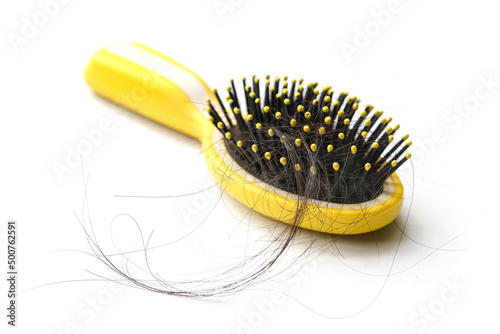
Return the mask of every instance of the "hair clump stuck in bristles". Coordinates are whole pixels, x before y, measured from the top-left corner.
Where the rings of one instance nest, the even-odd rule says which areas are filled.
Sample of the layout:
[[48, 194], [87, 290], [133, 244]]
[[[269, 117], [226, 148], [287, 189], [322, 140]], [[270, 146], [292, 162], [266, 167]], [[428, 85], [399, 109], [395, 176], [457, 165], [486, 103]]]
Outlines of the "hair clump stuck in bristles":
[[[278, 188], [296, 196], [297, 207], [287, 226], [274, 232], [263, 248], [220, 274], [211, 275], [205, 279], [174, 281], [165, 279], [152, 270], [148, 261], [146, 272], [152, 276], [148, 281], [134, 278], [127, 268], [121, 270], [100, 247], [92, 234], [87, 233], [90, 247], [101, 261], [128, 282], [141, 288], [164, 294], [188, 297], [207, 297], [232, 295], [271, 277], [270, 270], [278, 265], [301, 231], [301, 223], [310, 205], [315, 201], [344, 204], [365, 203], [378, 197], [384, 190], [384, 182], [412, 156], [405, 153], [411, 144], [407, 135], [396, 138], [399, 125], [391, 126], [392, 118], [383, 118], [383, 111], [376, 111], [371, 104], [361, 108], [357, 96], [349, 97], [345, 91], [335, 95], [330, 85], [319, 90], [316, 83], [303, 84], [303, 80], [292, 80], [290, 86], [286, 76], [282, 80], [277, 76], [273, 83], [266, 77], [264, 90], [260, 87], [258, 78], [254, 76], [249, 84], [243, 77], [243, 94], [238, 95], [233, 79], [228, 89], [225, 104], [214, 89], [215, 101], [207, 101], [210, 120], [221, 134], [228, 153], [243, 169], [270, 186]], [[308, 254], [312, 247], [308, 246], [294, 261]], [[147, 253], [147, 243], [143, 240], [145, 256]], [[128, 265], [128, 255], [123, 255]]]
[[390, 126], [392, 119], [383, 117], [383, 112], [376, 110], [369, 104], [360, 110], [360, 99], [355, 96], [349, 98], [347, 91], [335, 95], [330, 85], [319, 90], [318, 83], [303, 84], [303, 80], [292, 80], [290, 85], [287, 78], [276, 77], [273, 84], [266, 75], [265, 86], [261, 91], [259, 79], [253, 75], [250, 85], [243, 77], [244, 98], [238, 95], [233, 79], [227, 90], [228, 95], [224, 104], [215, 88], [214, 93], [220, 108], [207, 99], [210, 120], [223, 135], [228, 152], [239, 165], [254, 176], [272, 186], [310, 199], [342, 204], [360, 203], [372, 200], [381, 194], [386, 180], [411, 157], [410, 153], [404, 154], [411, 144], [407, 135], [395, 140], [400, 125]]

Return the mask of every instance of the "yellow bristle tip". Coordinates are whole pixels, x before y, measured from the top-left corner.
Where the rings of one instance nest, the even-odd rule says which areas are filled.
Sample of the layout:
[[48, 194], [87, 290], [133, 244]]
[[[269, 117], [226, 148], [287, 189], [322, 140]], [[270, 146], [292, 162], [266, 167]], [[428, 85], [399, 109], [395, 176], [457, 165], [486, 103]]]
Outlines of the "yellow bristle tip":
[[393, 167], [396, 167], [397, 165], [397, 161], [395, 160], [394, 159], [391, 163], [392, 168]]
[[409, 134], [405, 134], [403, 138], [405, 141], [409, 138]]
[[364, 130], [361, 134], [361, 135], [365, 140], [367, 136], [367, 132], [365, 131]]
[[261, 101], [259, 100], [261, 99], [257, 98], [253, 101], [257, 104]]
[[292, 126], [296, 126], [297, 122], [295, 119], [293, 119], [290, 121], [290, 125]]
[[303, 131], [307, 133], [310, 131], [310, 127], [306, 125], [306, 126], [303, 127]]
[[324, 102], [329, 103], [331, 101], [331, 97], [327, 95], [326, 97], [325, 95]]
[[318, 131], [320, 135], [321, 135], [325, 134], [325, 130], [326, 131], [324, 127], [320, 127]]
[[336, 171], [338, 171], [340, 167], [339, 163], [336, 162], [332, 164], [333, 169]]
[[326, 117], [324, 121], [325, 121], [326, 124], [331, 124], [331, 117], [327, 116], [329, 117]]
[[235, 114], [239, 114], [240, 113], [240, 109], [237, 107], [236, 106], [233, 110], [233, 111]]
[[322, 110], [324, 113], [328, 113], [329, 111], [329, 107], [328, 106], [324, 106], [322, 109]]
[[364, 127], [369, 127], [371, 124], [371, 120], [365, 120], [364, 124], [366, 126]]
[[380, 147], [379, 146], [378, 142], [375, 142], [372, 144], [372, 148], [376, 149], [376, 148]]
[[310, 145], [311, 150], [314, 152], [317, 150], [317, 145], [313, 143], [313, 144]]
[[280, 158], [280, 162], [282, 165], [286, 165], [287, 161], [288, 160], [284, 157], [282, 157]]
[[291, 102], [290, 99], [286, 98], [284, 101], [285, 106], [286, 105], [290, 105]]
[[338, 117], [343, 117], [344, 115], [344, 111], [342, 110], [341, 109], [338, 113]]
[[392, 135], [391, 134], [388, 138], [389, 143], [390, 143], [394, 140], [394, 136]]
[[269, 136], [271, 136], [271, 137], [275, 135], [275, 131], [273, 129], [269, 129], [268, 132]]
[[329, 144], [327, 147], [327, 151], [330, 152], [334, 149], [333, 145]]
[[225, 136], [227, 139], [231, 139], [232, 137], [231, 133], [230, 132], [226, 132], [225, 135]]
[[317, 172], [316, 167], [312, 166], [311, 168], [310, 166], [310, 170], [313, 175], [316, 175]]
[[276, 119], [279, 120], [280, 120], [282, 115], [281, 112], [277, 112], [275, 115]]
[[253, 115], [249, 114], [247, 116], [247, 120], [250, 121], [254, 120], [253, 119]]
[[406, 144], [407, 146], [411, 146], [412, 145], [412, 141], [408, 141]]
[[349, 119], [345, 119], [344, 121], [344, 125], [349, 125], [350, 124], [350, 120]]
[[211, 123], [212, 121], [213, 123], [214, 119], [213, 117], [209, 117], [208, 119]]
[[227, 100], [230, 105], [234, 103], [235, 102], [231, 99], [229, 99]]
[[248, 94], [250, 95], [249, 96], [252, 98], [253, 98], [257, 95], [253, 92], [252, 92]]
[[257, 123], [256, 126], [257, 129], [260, 130], [262, 129], [262, 124], [261, 123]]
[[219, 129], [223, 129], [224, 127], [224, 123], [223, 122], [219, 122], [218, 121], [217, 126]]
[[346, 137], [345, 136], [344, 133], [339, 133], [338, 138], [342, 140]]
[[238, 141], [237, 144], [238, 147], [242, 147], [243, 145], [242, 141]]
[[303, 112], [304, 108], [302, 105], [298, 105], [297, 107], [297, 111], [299, 112]]
[[371, 169], [371, 164], [370, 163], [366, 163], [365, 166], [365, 170], [368, 171]]
[[365, 110], [363, 110], [360, 114], [361, 117], [364, 118], [365, 118], [367, 114]]
[[263, 110], [264, 110], [264, 112], [268, 113], [270, 111], [270, 107], [269, 106], [265, 106]]
[[411, 153], [407, 153], [406, 155], [406, 159], [410, 159], [412, 155]]
[[266, 152], [264, 155], [266, 159], [270, 160], [272, 157], [270, 152]]
[[295, 166], [295, 170], [297, 171], [301, 171], [301, 168], [300, 164], [296, 164]]
[[253, 144], [252, 147], [251, 147], [254, 152], [257, 152], [258, 148], [256, 144]]
[[306, 119], [310, 119], [311, 117], [311, 113], [310, 112], [306, 112], [304, 115]]
[[392, 127], [388, 127], [386, 130], [386, 134], [388, 134], [388, 135], [392, 133], [393, 130]]
[[303, 144], [302, 143], [301, 139], [296, 139], [295, 141], [295, 145], [298, 147], [299, 147]]
[[352, 154], [356, 154], [357, 152], [357, 148], [354, 144], [352, 147], [351, 145], [351, 152]]

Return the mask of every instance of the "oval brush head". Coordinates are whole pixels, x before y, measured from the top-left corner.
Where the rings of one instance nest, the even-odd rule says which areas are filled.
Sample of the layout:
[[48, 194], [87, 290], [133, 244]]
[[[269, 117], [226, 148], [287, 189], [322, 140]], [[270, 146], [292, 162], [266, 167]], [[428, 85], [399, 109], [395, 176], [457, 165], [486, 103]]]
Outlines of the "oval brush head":
[[[279, 220], [296, 224], [309, 229], [338, 234], [356, 234], [376, 230], [390, 223], [398, 214], [402, 205], [403, 186], [394, 172], [410, 158], [411, 154], [404, 154], [411, 144], [406, 135], [395, 143], [394, 139], [400, 124], [390, 127], [392, 118], [383, 118], [383, 111], [374, 111], [373, 105], [366, 105], [362, 111], [359, 107], [360, 99], [341, 92], [335, 97], [330, 85], [319, 90], [316, 83], [303, 84], [302, 80], [292, 80], [290, 86], [287, 77], [276, 77], [273, 84], [266, 76], [264, 90], [260, 87], [258, 79], [254, 75], [249, 84], [243, 77], [244, 96], [238, 96], [233, 79], [227, 90], [226, 105], [222, 101], [217, 91], [213, 90], [217, 103], [223, 106], [220, 111], [207, 99], [209, 118], [224, 140], [224, 147], [235, 162], [225, 161], [232, 170], [243, 170], [251, 174], [254, 178], [244, 175], [245, 180], [255, 184], [259, 183], [264, 186], [252, 195], [264, 197], [266, 190], [283, 198], [278, 206], [273, 202], [258, 203], [253, 207], [256, 211]], [[237, 199], [248, 198], [248, 190], [242, 189], [231, 194]], [[299, 209], [303, 211], [300, 220], [294, 219]], [[222, 156], [223, 150], [219, 149], [217, 154]], [[292, 205], [285, 204], [292, 199]]]
[[[86, 82], [100, 94], [142, 115], [202, 141], [207, 166], [222, 188], [244, 205], [268, 217], [300, 227], [323, 232], [341, 234], [359, 234], [379, 229], [394, 220], [402, 207], [403, 187], [395, 172], [411, 155], [403, 155], [411, 144], [406, 135], [398, 141], [394, 139], [399, 126], [390, 127], [391, 119], [382, 118], [382, 111], [373, 111], [373, 106], [369, 105], [359, 112], [359, 99], [342, 92], [334, 97], [334, 91], [328, 86], [318, 90], [316, 82], [305, 85], [300, 81], [275, 78], [273, 85], [267, 76], [264, 89], [260, 89], [259, 78], [253, 77], [249, 83], [243, 78], [244, 96], [238, 96], [233, 80], [229, 88], [225, 105], [216, 90], [210, 91], [205, 83], [192, 71], [151, 49], [135, 43], [112, 46], [95, 53], [85, 71]], [[199, 107], [207, 96], [206, 105], [207, 116]]]

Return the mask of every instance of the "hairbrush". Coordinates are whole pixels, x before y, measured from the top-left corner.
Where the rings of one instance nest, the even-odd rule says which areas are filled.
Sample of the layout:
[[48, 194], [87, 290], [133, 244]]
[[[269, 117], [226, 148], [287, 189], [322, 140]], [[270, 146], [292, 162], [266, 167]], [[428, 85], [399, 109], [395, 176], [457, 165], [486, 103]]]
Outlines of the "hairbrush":
[[99, 94], [146, 117], [201, 141], [207, 165], [212, 175], [222, 188], [244, 205], [269, 218], [312, 230], [336, 234], [360, 234], [380, 229], [394, 220], [400, 212], [403, 202], [403, 185], [395, 171], [412, 156], [406, 152], [411, 143], [406, 135], [396, 138], [399, 125], [390, 126], [391, 118], [386, 118], [370, 104], [360, 109], [360, 99], [343, 92], [335, 95], [331, 86], [318, 87], [318, 83], [305, 84], [302, 79], [289, 81], [287, 77], [270, 79], [266, 76], [265, 84], [261, 85], [257, 77], [243, 78], [238, 93], [235, 82], [231, 79], [225, 101], [196, 74], [173, 60], [136, 42], [110, 46], [94, 54], [85, 71], [86, 82]]

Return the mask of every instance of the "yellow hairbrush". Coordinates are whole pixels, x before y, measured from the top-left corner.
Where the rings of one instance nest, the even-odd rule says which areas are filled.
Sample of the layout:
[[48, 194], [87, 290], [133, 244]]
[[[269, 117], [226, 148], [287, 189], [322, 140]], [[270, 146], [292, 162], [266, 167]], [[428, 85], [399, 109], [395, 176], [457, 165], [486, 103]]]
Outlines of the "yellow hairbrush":
[[407, 135], [395, 141], [395, 135], [400, 126], [389, 127], [391, 119], [382, 118], [382, 111], [373, 111], [373, 106], [367, 105], [364, 110], [358, 111], [360, 99], [341, 92], [335, 99], [333, 90], [328, 86], [318, 89], [317, 83], [303, 84], [299, 81], [276, 77], [272, 82], [266, 76], [265, 87], [262, 91], [258, 78], [243, 79], [243, 96], [239, 95], [232, 79], [225, 105], [216, 90], [211, 90], [203, 80], [187, 68], [157, 52], [140, 44], [129, 43], [111, 46], [95, 53], [85, 71], [85, 80], [97, 93], [142, 115], [201, 141], [209, 170], [221, 187], [241, 203], [267, 217], [316, 231], [338, 234], [358, 234], [377, 230], [392, 222], [400, 212], [403, 201], [403, 186], [395, 171], [412, 155], [404, 153], [411, 144]]

